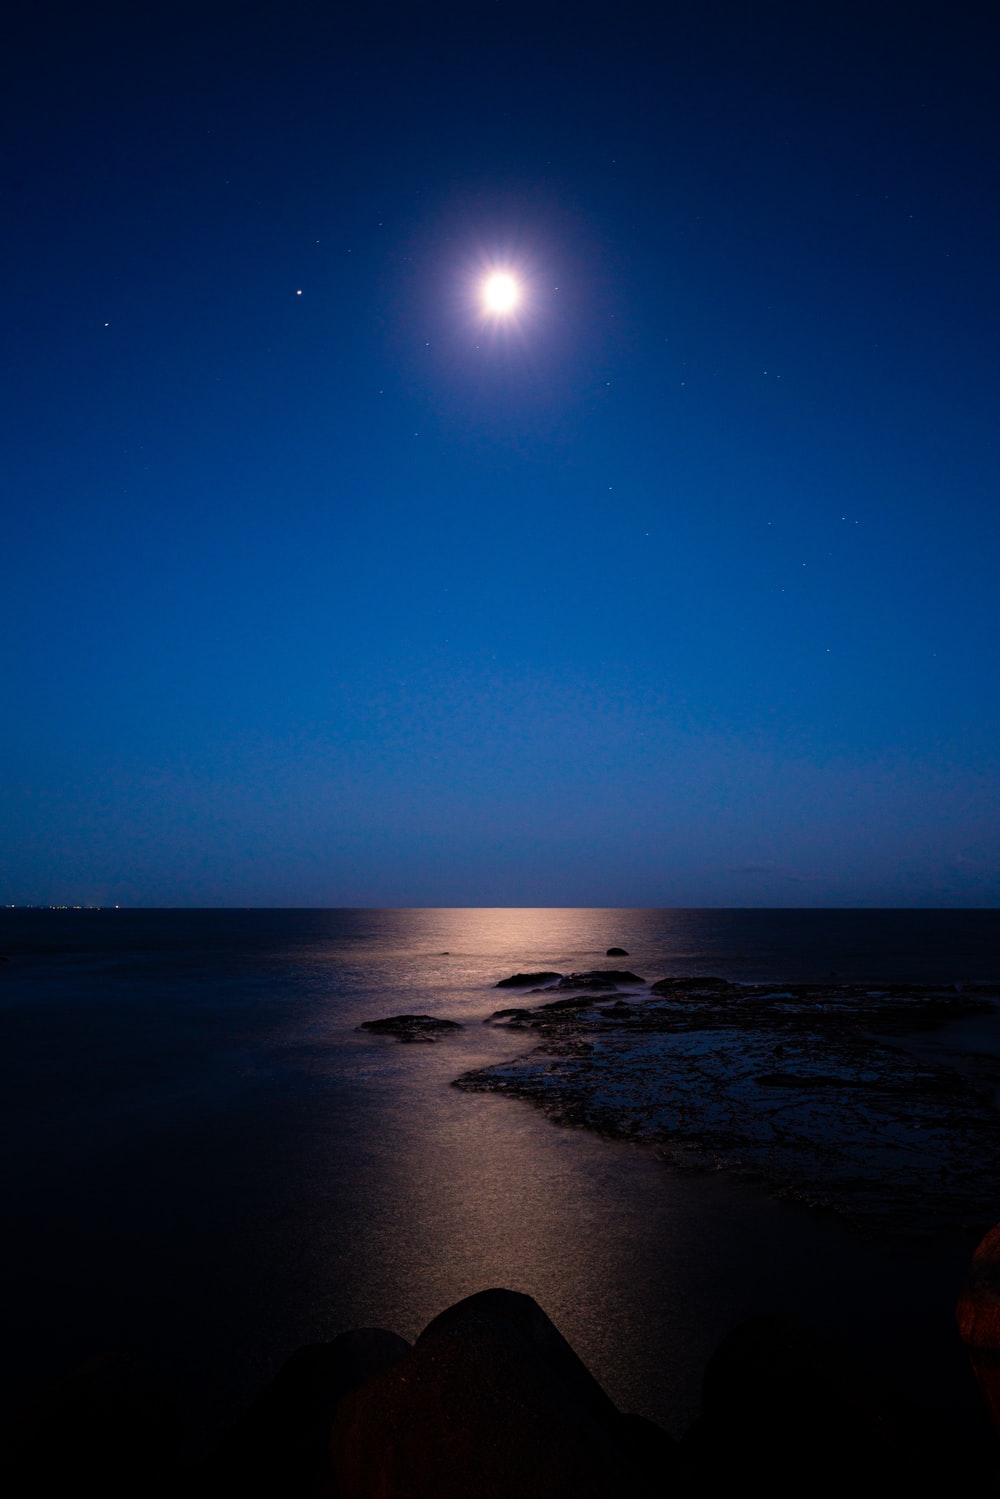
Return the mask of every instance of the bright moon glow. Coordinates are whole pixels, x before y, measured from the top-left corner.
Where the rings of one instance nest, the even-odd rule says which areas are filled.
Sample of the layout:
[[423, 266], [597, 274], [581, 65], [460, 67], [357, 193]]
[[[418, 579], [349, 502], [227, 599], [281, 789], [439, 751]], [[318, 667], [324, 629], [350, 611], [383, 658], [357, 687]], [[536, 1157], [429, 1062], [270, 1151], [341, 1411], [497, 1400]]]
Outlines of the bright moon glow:
[[499, 273], [491, 276], [485, 283], [483, 290], [485, 309], [494, 314], [504, 314], [513, 310], [519, 300], [519, 289], [516, 281], [510, 274]]

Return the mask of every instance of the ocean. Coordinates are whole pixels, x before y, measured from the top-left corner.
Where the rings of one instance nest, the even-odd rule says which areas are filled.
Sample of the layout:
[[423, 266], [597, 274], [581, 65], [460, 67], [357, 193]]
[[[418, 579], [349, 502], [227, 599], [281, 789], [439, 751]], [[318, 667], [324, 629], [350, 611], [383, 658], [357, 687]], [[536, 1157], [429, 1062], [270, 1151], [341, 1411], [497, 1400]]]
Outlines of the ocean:
[[[497, 1284], [533, 1294], [622, 1409], [638, 1410], [680, 1435], [698, 1411], [700, 1375], [715, 1344], [738, 1321], [762, 1311], [787, 1311], [841, 1338], [876, 1361], [902, 1392], [956, 1418], [977, 1420], [978, 1397], [952, 1323], [955, 1299], [981, 1224], [950, 1224], [916, 1239], [875, 1234], [718, 1161], [713, 1169], [681, 1170], [652, 1145], [556, 1124], [526, 1098], [451, 1086], [456, 1078], [527, 1056], [539, 1037], [483, 1022], [501, 1005], [532, 1004], [494, 986], [527, 969], [571, 974], [623, 964], [646, 981], [710, 974], [739, 985], [942, 985], [987, 995], [1000, 977], [1000, 914], [994, 911], [498, 910], [6, 910], [0, 911], [0, 1004], [4, 1035], [5, 1369], [7, 1407], [94, 1353], [116, 1348], [163, 1373], [180, 1394], [193, 1455], [204, 1450], [295, 1347], [359, 1326], [386, 1326], [412, 1339], [437, 1312], [468, 1293]], [[920, 1055], [973, 1059], [981, 1080], [1000, 1065], [1000, 1022], [988, 1004], [980, 1016], [927, 1030]], [[358, 1029], [363, 1022], [401, 1013], [421, 1013], [460, 1024], [434, 1045], [406, 1044]], [[1000, 1220], [1000, 1184], [983, 1179], [983, 1213]]]

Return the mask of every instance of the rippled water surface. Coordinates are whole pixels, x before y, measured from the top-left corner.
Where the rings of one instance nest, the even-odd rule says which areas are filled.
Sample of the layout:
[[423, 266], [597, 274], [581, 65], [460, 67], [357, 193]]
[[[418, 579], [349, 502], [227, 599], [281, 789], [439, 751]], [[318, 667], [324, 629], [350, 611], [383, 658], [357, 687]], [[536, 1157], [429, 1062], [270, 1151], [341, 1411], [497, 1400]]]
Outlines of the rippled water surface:
[[[1000, 972], [997, 912], [434, 910], [430, 911], [0, 912], [6, 1120], [2, 1136], [6, 1204], [16, 1228], [6, 1247], [7, 1390], [20, 1391], [99, 1349], [119, 1346], [166, 1371], [184, 1395], [195, 1440], [206, 1440], [295, 1346], [359, 1325], [389, 1325], [410, 1338], [447, 1303], [490, 1284], [533, 1293], [619, 1402], [681, 1431], [697, 1410], [699, 1373], [718, 1338], [741, 1317], [763, 1310], [789, 1310], [877, 1352], [895, 1379], [932, 1403], [960, 1405], [975, 1397], [951, 1328], [951, 1308], [972, 1243], [953, 1234], [930, 1246], [888, 1246], [726, 1176], [673, 1173], [648, 1150], [553, 1126], [524, 1102], [452, 1089], [458, 1074], [509, 1058], [532, 1041], [480, 1023], [501, 1002], [492, 986], [513, 970], [599, 968], [610, 945], [628, 949], [628, 966], [647, 979], [704, 972], [739, 981], [994, 981]], [[407, 1010], [459, 1021], [464, 1028], [434, 1045], [405, 1045], [356, 1030], [361, 1021]], [[975, 1028], [963, 1044], [984, 1045]]]

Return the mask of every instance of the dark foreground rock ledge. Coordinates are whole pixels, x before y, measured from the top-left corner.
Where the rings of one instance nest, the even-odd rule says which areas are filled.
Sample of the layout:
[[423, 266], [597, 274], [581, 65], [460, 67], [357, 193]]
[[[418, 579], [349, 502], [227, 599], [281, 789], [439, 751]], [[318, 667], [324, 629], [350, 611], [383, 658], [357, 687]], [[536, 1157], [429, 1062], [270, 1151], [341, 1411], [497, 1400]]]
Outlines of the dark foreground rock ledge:
[[177, 1462], [179, 1428], [175, 1404], [124, 1360], [94, 1361], [15, 1417], [5, 1443], [7, 1492], [17, 1496], [98, 1492], [106, 1499], [135, 1496], [279, 1499], [646, 1499], [762, 1492], [769, 1496], [942, 1494], [973, 1497], [994, 1491], [998, 1450], [985, 1419], [974, 1429], [922, 1411], [884, 1387], [877, 1374], [822, 1334], [782, 1316], [759, 1316], [733, 1330], [721, 1343], [706, 1369], [701, 1415], [680, 1443], [648, 1419], [620, 1412], [533, 1298], [496, 1288], [467, 1297], [435, 1318], [412, 1346], [392, 1332], [366, 1328], [297, 1351], [206, 1461], [194, 1466]]

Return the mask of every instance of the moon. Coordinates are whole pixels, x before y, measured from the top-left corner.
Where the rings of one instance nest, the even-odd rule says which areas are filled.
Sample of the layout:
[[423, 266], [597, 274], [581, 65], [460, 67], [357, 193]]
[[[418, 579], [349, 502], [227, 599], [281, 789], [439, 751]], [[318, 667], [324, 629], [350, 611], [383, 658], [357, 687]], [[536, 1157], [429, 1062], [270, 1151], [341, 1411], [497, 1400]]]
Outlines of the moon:
[[502, 316], [512, 312], [517, 305], [520, 295], [518, 283], [513, 276], [507, 273], [496, 273], [488, 277], [483, 286], [483, 299], [485, 310], [493, 315]]

